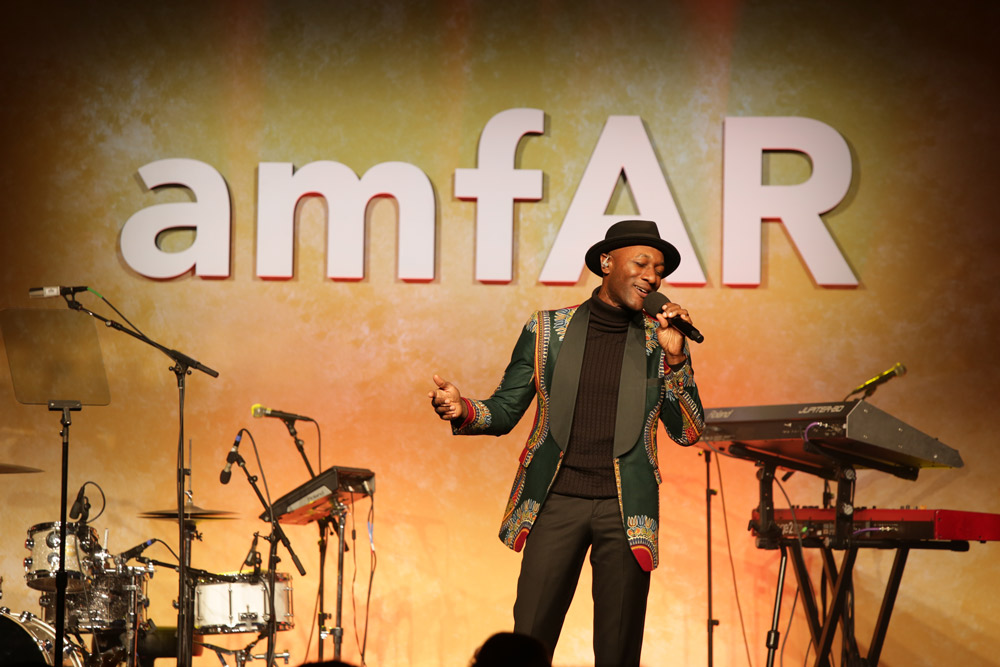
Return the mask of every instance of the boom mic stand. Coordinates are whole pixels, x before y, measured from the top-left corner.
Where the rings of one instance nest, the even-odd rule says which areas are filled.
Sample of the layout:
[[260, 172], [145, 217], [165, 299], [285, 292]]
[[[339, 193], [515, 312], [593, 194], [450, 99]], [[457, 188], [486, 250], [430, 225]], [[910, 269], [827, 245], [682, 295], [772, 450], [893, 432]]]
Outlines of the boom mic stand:
[[277, 566], [280, 560], [277, 554], [277, 546], [279, 541], [283, 544], [291, 557], [296, 568], [301, 576], [305, 576], [306, 571], [292, 548], [289, 540], [274, 515], [272, 507], [262, 494], [257, 484], [257, 477], [250, 474], [246, 467], [244, 458], [236, 451], [235, 455], [235, 462], [243, 471], [248, 481], [269, 518], [271, 526], [271, 533], [266, 537], [270, 544], [268, 566], [268, 604], [268, 617], [266, 633], [267, 641], [266, 667], [273, 667], [275, 652], [275, 637], [277, 629], [277, 622], [275, 610], [275, 593]]
[[[186, 525], [184, 484], [185, 478], [191, 471], [185, 466], [184, 439], [185, 377], [191, 374], [192, 367], [214, 378], [219, 376], [218, 372], [179, 351], [170, 349], [154, 341], [144, 334], [91, 311], [75, 300], [72, 295], [65, 295], [68, 308], [85, 313], [102, 322], [108, 327], [129, 335], [159, 350], [172, 359], [174, 363], [169, 369], [176, 377], [178, 390], [179, 428], [177, 458], [177, 492], [179, 535], [179, 577], [177, 639], [178, 643], [177, 658], [177, 667], [190, 667], [192, 661], [194, 609], [193, 586], [188, 582], [187, 570], [190, 566], [189, 532]], [[61, 605], [57, 610], [57, 621], [61, 611]]]

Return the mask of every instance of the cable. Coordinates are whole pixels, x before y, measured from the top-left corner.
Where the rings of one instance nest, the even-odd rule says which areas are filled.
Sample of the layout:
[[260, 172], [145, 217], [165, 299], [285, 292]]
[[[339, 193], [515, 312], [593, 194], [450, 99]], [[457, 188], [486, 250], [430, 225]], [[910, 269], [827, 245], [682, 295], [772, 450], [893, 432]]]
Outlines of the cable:
[[171, 554], [175, 560], [180, 561], [178, 554], [171, 548], [169, 544], [158, 538], [154, 538], [155, 541], [163, 545]]
[[[780, 480], [775, 478], [775, 482], [779, 488], [785, 499], [791, 513], [793, 528], [793, 533], [799, 544], [800, 549], [804, 549], [802, 538], [803, 529], [799, 525], [795, 512], [795, 508], [790, 499]], [[782, 643], [780, 662], [783, 665], [784, 652], [794, 615], [800, 590], [800, 587], [797, 585], [792, 607], [789, 616], [785, 637]]]
[[357, 561], [356, 532], [354, 520], [353, 495], [352, 493], [352, 544], [354, 556], [354, 574], [352, 580], [352, 603], [356, 641], [359, 647], [362, 667], [366, 665], [365, 660], [369, 622], [371, 593], [374, 575], [377, 564], [377, 560], [373, 536], [374, 510], [374, 494], [369, 495], [371, 502], [368, 513], [367, 526], [370, 548], [370, 570], [366, 602], [363, 640], [358, 637], [356, 602], [355, 593], [355, 584], [357, 573]]
[[733, 580], [734, 586], [734, 591], [743, 639], [747, 657], [748, 665], [753, 667], [743, 614], [739, 596], [734, 560], [731, 544], [721, 469], [719, 461], [720, 457], [716, 455], [715, 459], [719, 484], [719, 494], [722, 505], [725, 531], [727, 543], [727, 547]]
[[800, 590], [797, 585], [795, 594], [793, 598], [793, 604], [789, 616], [788, 623], [786, 627], [785, 636], [783, 639], [779, 659], [781, 667], [783, 667], [784, 654], [794, 615], [797, 603], [797, 600]]
[[[313, 640], [316, 623], [310, 623], [310, 631], [306, 647], [306, 659], [308, 660], [309, 651]], [[318, 589], [314, 604], [314, 609], [311, 618], [316, 619], [318, 613], [320, 597]], [[317, 650], [317, 659], [318, 657], [318, 648]], [[319, 641], [323, 641], [321, 637]]]
[[351, 529], [351, 545], [353, 568], [351, 587], [352, 611], [354, 629], [357, 647], [362, 656], [361, 664], [364, 666], [364, 661], [362, 645], [358, 631], [357, 619], [356, 596], [357, 562], [356, 531], [356, 519], [354, 509], [354, 493], [350, 497]]
[[317, 431], [318, 445], [318, 460], [317, 465], [320, 472], [324, 471], [322, 464], [322, 445], [321, 430], [319, 425], [317, 421], [311, 420], [315, 427]]
[[259, 471], [264, 488], [265, 495], [272, 521], [273, 523], [273, 504], [269, 492], [269, 488], [259, 454], [258, 448], [250, 430], [242, 427], [241, 432], [246, 434], [250, 438], [253, 448]]
[[106, 298], [95, 290], [88, 287], [87, 290], [97, 296], [102, 300], [130, 326], [138, 333], [145, 337], [149, 338], [122, 313]]

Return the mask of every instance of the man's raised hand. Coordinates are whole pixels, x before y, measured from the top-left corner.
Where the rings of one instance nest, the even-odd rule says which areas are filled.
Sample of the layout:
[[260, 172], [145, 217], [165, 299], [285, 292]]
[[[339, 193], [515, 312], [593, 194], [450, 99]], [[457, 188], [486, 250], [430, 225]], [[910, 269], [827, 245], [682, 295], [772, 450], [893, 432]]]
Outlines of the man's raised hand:
[[467, 413], [465, 404], [457, 387], [435, 374], [433, 380], [437, 388], [429, 392], [428, 396], [431, 400], [432, 406], [442, 420], [464, 419]]

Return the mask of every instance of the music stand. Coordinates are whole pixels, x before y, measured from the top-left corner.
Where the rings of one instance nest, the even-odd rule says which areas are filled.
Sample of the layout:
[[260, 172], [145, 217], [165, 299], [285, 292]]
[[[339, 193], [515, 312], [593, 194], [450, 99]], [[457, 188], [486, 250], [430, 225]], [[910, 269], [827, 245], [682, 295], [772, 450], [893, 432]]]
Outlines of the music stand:
[[56, 615], [54, 664], [62, 664], [65, 632], [65, 602], [67, 583], [65, 556], [67, 530], [68, 470], [70, 411], [81, 411], [83, 405], [109, 405], [110, 393], [95, 324], [84, 319], [69, 311], [41, 309], [9, 309], [0, 311], [0, 328], [7, 354], [16, 401], [28, 405], [47, 405], [49, 410], [61, 412], [62, 440], [59, 564], [56, 576]]

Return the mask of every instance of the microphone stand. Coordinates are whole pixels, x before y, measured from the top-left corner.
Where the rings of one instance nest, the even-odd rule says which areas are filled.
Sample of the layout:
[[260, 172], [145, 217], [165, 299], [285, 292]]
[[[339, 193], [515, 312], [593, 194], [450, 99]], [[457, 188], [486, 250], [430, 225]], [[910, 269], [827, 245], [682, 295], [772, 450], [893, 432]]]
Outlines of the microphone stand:
[[305, 464], [311, 478], [315, 478], [316, 476], [309, 462], [304, 450], [304, 444], [302, 440], [298, 438], [297, 431], [295, 427], [295, 419], [291, 418], [281, 417], [294, 441], [296, 447]]
[[[321, 663], [324, 658], [324, 647], [323, 640], [330, 634], [325, 624], [329, 616], [325, 611], [325, 562], [328, 544], [328, 534], [331, 522], [331, 517], [325, 517], [318, 520], [319, 536], [318, 545], [320, 558], [319, 563], [318, 610], [317, 621], [319, 633], [318, 650], [318, 659]], [[304, 449], [304, 442], [298, 437], [294, 418], [282, 418], [309, 473], [311, 480], [316, 477]], [[335, 659], [340, 657], [339, 647], [342, 631], [338, 612], [337, 624], [333, 632], [335, 641]], [[342, 555], [340, 568], [342, 567]]]
[[235, 462], [242, 470], [269, 518], [271, 526], [271, 532], [266, 539], [270, 542], [268, 573], [268, 601], [267, 605], [268, 613], [267, 628], [264, 633], [267, 637], [267, 644], [266, 667], [273, 667], [275, 652], [275, 639], [277, 628], [277, 622], [274, 603], [277, 568], [280, 559], [277, 554], [277, 546], [279, 541], [283, 544], [291, 557], [296, 568], [301, 576], [305, 576], [306, 572], [274, 514], [273, 509], [262, 494], [257, 484], [257, 477], [249, 472], [246, 467], [244, 458], [237, 452], [235, 456]]
[[[176, 375], [179, 398], [179, 422], [177, 482], [177, 492], [179, 535], [179, 577], [177, 639], [177, 667], [190, 667], [192, 659], [194, 610], [193, 586], [188, 582], [187, 570], [190, 566], [190, 538], [184, 511], [184, 479], [191, 471], [185, 466], [184, 439], [185, 377], [191, 374], [192, 367], [214, 378], [219, 376], [217, 371], [178, 351], [167, 348], [141, 333], [91, 311], [75, 300], [71, 294], [65, 297], [68, 308], [85, 313], [102, 322], [108, 327], [129, 335], [161, 351], [173, 360], [174, 364], [168, 369]], [[57, 625], [62, 615], [62, 600], [59, 595], [57, 574]], [[68, 409], [64, 409], [64, 430], [68, 429]], [[65, 544], [65, 517], [61, 531]], [[65, 482], [63, 502], [65, 506]], [[64, 546], [59, 548], [62, 556]], [[57, 648], [62, 641], [57, 639]]]

